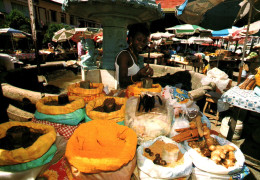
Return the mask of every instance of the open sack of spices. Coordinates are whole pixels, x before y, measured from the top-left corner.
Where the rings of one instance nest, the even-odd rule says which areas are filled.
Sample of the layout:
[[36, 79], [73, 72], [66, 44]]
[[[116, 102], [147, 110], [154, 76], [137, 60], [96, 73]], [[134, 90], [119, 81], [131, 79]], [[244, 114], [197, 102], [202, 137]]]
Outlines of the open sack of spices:
[[85, 103], [87, 103], [92, 100], [93, 100], [98, 97], [102, 97], [106, 94], [103, 91], [104, 85], [101, 83], [91, 83], [88, 81], [83, 81], [76, 83], [72, 84], [67, 87], [68, 94], [69, 96], [73, 96], [80, 97], [84, 99]]
[[37, 102], [36, 105], [36, 111], [34, 115], [37, 120], [41, 120], [68, 125], [78, 125], [81, 121], [85, 119], [85, 103], [83, 99], [84, 98], [76, 97], [70, 97], [69, 98], [67, 94], [62, 94], [58, 96], [52, 96], [44, 97]]
[[138, 97], [134, 97], [136, 96], [130, 97], [127, 101], [126, 106], [125, 121], [125, 125], [131, 128], [136, 132], [138, 139], [138, 145], [146, 141], [151, 140], [159, 136], [166, 136], [169, 134], [171, 127], [171, 123], [173, 115], [172, 109], [165, 101], [159, 93], [144, 92]]
[[[234, 144], [222, 138], [211, 133], [210, 129], [208, 128], [206, 124], [203, 124], [202, 129], [202, 137], [199, 136], [199, 134], [197, 135], [198, 139], [186, 139], [184, 142], [184, 147], [187, 151], [191, 158], [195, 166], [200, 169], [207, 172], [217, 174], [232, 174], [240, 172], [242, 169], [245, 161], [245, 157], [239, 148]], [[194, 131], [191, 133], [195, 134], [198, 133]], [[171, 138], [176, 140], [176, 137]]]
[[181, 177], [185, 178], [189, 177], [192, 171], [192, 161], [189, 155], [187, 154], [185, 149], [179, 144], [175, 142], [171, 139], [164, 136], [160, 136], [152, 140], [145, 142], [137, 148], [137, 165], [140, 171], [140, 179], [170, 179], [181, 178]]
[[[30, 122], [7, 122], [0, 125], [0, 179], [8, 179], [8, 177], [14, 177], [24, 175], [22, 172], [35, 168], [35, 172], [30, 172], [36, 176], [40, 169], [36, 167], [42, 166], [50, 162], [56, 152], [57, 148], [54, 143], [56, 139], [56, 134], [55, 129], [51, 126], [38, 124]], [[6, 174], [2, 172], [9, 172], [9, 175], [4, 176]]]
[[[186, 130], [191, 130], [195, 128], [196, 128], [196, 132], [197, 130], [202, 128], [202, 124], [204, 124], [205, 123], [210, 130], [211, 128], [211, 124], [209, 120], [203, 113], [198, 110], [200, 109], [193, 107], [195, 108], [191, 108], [187, 109], [181, 113], [173, 117], [171, 130], [169, 136], [169, 137], [173, 137], [174, 136], [179, 137], [177, 136], [178, 134], [180, 138], [181, 136], [179, 134]], [[201, 135], [202, 137], [202, 133], [200, 131]], [[197, 138], [199, 137], [195, 137], [193, 138]], [[184, 139], [184, 136], [183, 137]]]
[[128, 86], [126, 90], [126, 97], [136, 96], [137, 98], [142, 92], [146, 92], [159, 93], [161, 92], [162, 88], [160, 84], [153, 84], [153, 80], [149, 78], [148, 80], [148, 78], [136, 83]]
[[122, 97], [117, 97], [103, 96], [105, 97], [100, 97], [95, 99], [95, 100], [89, 102], [86, 106], [86, 113], [88, 117], [92, 120], [94, 120], [99, 119], [112, 121], [117, 123], [121, 125], [124, 125], [125, 115], [125, 111], [126, 103], [127, 99]]
[[68, 141], [66, 149], [65, 156], [70, 165], [70, 169], [72, 174], [74, 178], [81, 179], [130, 179], [136, 165], [136, 157], [135, 159], [137, 141], [137, 137], [134, 131], [126, 126], [120, 125], [112, 121], [102, 120], [94, 120], [82, 124], [77, 128], [72, 136]]

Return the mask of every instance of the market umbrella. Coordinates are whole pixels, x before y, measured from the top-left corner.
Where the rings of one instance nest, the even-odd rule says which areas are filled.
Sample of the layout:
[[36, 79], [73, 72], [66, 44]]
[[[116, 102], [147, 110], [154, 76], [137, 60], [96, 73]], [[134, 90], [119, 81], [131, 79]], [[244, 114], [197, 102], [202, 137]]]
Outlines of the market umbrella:
[[180, 42], [181, 40], [181, 39], [174, 37], [172, 39], [173, 42]]
[[[258, 33], [260, 29], [260, 20], [258, 21], [257, 21], [253, 23], [250, 24], [248, 32], [248, 35], [252, 35]], [[239, 36], [246, 36], [247, 30], [247, 26], [245, 26], [243, 27], [238, 29], [232, 33], [233, 38], [234, 37]]]
[[53, 37], [52, 40], [52, 41], [57, 42], [64, 42], [70, 40], [76, 32], [75, 33], [75, 29], [66, 30], [65, 28], [61, 29], [59, 31], [55, 32]]
[[14, 37], [23, 38], [27, 38], [25, 37], [31, 36], [31, 34], [24, 32], [23, 31], [11, 28], [1, 28], [0, 30], [0, 34], [12, 35]]
[[13, 40], [14, 42], [14, 38], [26, 38], [31, 36], [31, 34], [24, 32], [23, 31], [11, 28], [1, 28], [0, 31], [0, 35], [6, 35], [11, 37], [11, 41], [13, 50], [15, 50], [14, 44]]
[[212, 37], [220, 37], [231, 36], [233, 32], [234, 32], [239, 29], [239, 27], [233, 26], [230, 28], [229, 28], [218, 30], [213, 30], [212, 33]]
[[184, 4], [185, 6], [184, 10], [176, 16], [179, 20], [181, 20], [186, 23], [198, 25], [207, 29], [218, 30], [224, 29], [228, 28], [237, 23], [239, 23], [238, 21], [239, 19], [241, 24], [242, 20], [241, 20], [244, 16], [248, 14], [250, 6], [249, 7], [249, 2], [246, 0], [212, 0], [208, 1], [202, 0], [194, 0], [192, 1], [188, 1], [188, 3]]
[[157, 33], [153, 33], [150, 35], [150, 39], [153, 40], [158, 40], [162, 38], [170, 38], [175, 36], [176, 35], [168, 32], [155, 32]]
[[202, 44], [203, 43], [212, 43], [213, 41], [211, 38], [207, 37], [193, 36], [189, 38], [188, 41], [190, 43]]
[[71, 40], [73, 40], [74, 42], [78, 42], [82, 39], [81, 38], [87, 39], [85, 38], [93, 38], [94, 33], [91, 31], [89, 31], [87, 27], [85, 28], [75, 28], [75, 33], [72, 37]]
[[101, 30], [93, 35], [93, 38], [95, 42], [99, 43], [103, 42], [103, 31], [101, 28]]
[[[75, 29], [66, 30], [65, 28], [61, 29], [59, 31], [55, 32], [53, 37], [52, 40], [52, 41], [57, 42], [63, 42], [68, 41], [68, 42], [70, 46], [71, 47], [72, 47], [70, 41], [69, 41], [73, 36], [76, 32], [75, 33]], [[73, 51], [75, 57], [76, 59], [76, 55]]]
[[174, 32], [177, 36], [192, 35], [195, 33], [197, 33], [201, 30], [205, 30], [205, 29], [201, 27], [196, 25], [187, 24], [183, 24], [181, 25], [177, 25], [172, 27], [166, 28], [167, 32], [169, 30], [175, 31]]

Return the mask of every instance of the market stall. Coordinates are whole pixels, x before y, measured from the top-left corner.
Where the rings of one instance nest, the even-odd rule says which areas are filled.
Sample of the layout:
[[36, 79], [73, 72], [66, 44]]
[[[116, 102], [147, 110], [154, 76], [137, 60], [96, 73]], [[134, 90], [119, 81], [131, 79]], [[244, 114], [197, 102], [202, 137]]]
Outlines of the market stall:
[[232, 110], [232, 117], [230, 121], [230, 125], [227, 136], [227, 140], [231, 140], [236, 132], [237, 121], [243, 121], [243, 130], [242, 132], [245, 139], [244, 143], [241, 146], [241, 150], [246, 154], [256, 159], [260, 158], [259, 152], [254, 149], [259, 149], [259, 143], [258, 138], [260, 125], [258, 120], [260, 116], [260, 104], [259, 81], [259, 69], [258, 72], [255, 76], [253, 75], [249, 76], [246, 80], [239, 85], [232, 88], [223, 94], [219, 100], [218, 104], [218, 108], [220, 112], [230, 109]]

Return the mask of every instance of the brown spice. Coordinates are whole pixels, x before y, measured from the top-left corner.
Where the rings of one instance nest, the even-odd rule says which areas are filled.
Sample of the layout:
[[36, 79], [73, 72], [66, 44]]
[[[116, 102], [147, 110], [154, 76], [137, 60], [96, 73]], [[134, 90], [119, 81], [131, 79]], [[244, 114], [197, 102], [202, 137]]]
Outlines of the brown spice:
[[107, 98], [103, 103], [102, 105], [97, 107], [93, 109], [94, 111], [105, 112], [109, 113], [115, 111], [120, 110], [122, 106], [122, 104], [117, 104], [115, 103], [115, 99], [113, 98]]
[[[153, 161], [156, 157], [155, 156], [156, 154], [160, 154], [161, 157], [163, 149], [165, 149], [165, 148], [169, 150], [172, 148], [176, 148], [176, 146], [175, 144], [167, 143], [163, 142], [165, 141], [158, 140], [150, 146], [148, 147], [151, 151], [152, 153], [153, 151], [153, 155], [151, 156], [150, 157], [151, 153], [150, 154], [144, 151], [143, 154], [145, 157]], [[176, 166], [180, 165], [184, 163], [184, 159], [183, 155], [179, 150], [179, 153], [178, 158], [176, 162], [167, 163], [164, 167], [169, 167], [174, 168]]]

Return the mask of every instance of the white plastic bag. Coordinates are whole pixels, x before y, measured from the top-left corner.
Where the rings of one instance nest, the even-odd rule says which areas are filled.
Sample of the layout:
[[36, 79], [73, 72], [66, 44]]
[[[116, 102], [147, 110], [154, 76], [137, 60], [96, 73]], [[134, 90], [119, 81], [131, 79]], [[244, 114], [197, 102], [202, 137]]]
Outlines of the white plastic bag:
[[136, 132], [138, 139], [138, 143], [139, 145], [144, 142], [155, 138], [162, 135], [167, 136], [170, 132], [171, 127], [171, 123], [173, 116], [171, 107], [167, 105], [167, 104], [163, 98], [157, 93], [149, 93], [156, 96], [158, 95], [160, 96], [163, 103], [163, 105], [160, 105], [159, 101], [156, 97], [155, 106], [151, 112], [138, 112], [139, 97], [134, 97], [134, 96], [129, 98], [127, 101], [126, 105], [125, 118], [125, 125], [131, 128]]
[[217, 78], [223, 80], [228, 79], [228, 75], [223, 71], [215, 67], [214, 68], [210, 70], [207, 72], [207, 76], [211, 78]]
[[189, 121], [183, 116], [179, 116], [181, 117], [175, 118], [175, 122], [174, 120], [173, 123], [170, 134], [169, 133], [169, 137], [172, 137], [179, 134], [179, 133], [174, 130], [179, 129], [186, 128], [190, 127]]
[[209, 173], [201, 170], [195, 167], [192, 171], [192, 177], [191, 175], [192, 180], [241, 180], [245, 178], [250, 172], [247, 166], [244, 165], [242, 171], [234, 174], [226, 174], [228, 175], [219, 174]]
[[223, 71], [217, 68], [214, 68], [212, 69], [207, 72], [207, 76], [201, 79], [201, 82], [203, 86], [208, 85], [212, 82], [214, 82], [219, 90], [223, 93], [223, 91], [228, 85], [230, 81], [230, 79], [229, 79], [227, 74]]
[[[140, 178], [141, 180], [146, 179], [173, 179], [181, 177], [186, 177], [190, 175], [192, 170], [192, 163], [191, 159], [182, 146], [171, 139], [163, 136], [160, 136], [153, 140], [148, 141], [139, 146], [137, 150], [137, 165], [141, 172], [140, 174]], [[184, 163], [173, 168], [160, 166], [153, 163], [153, 161], [145, 157], [143, 154], [144, 149], [150, 146], [158, 140], [160, 140], [165, 142], [166, 143], [171, 143], [177, 145], [182, 153], [184, 154]], [[143, 175], [146, 174], [147, 176]], [[146, 177], [149, 176], [149, 178]]]
[[184, 142], [184, 148], [185, 148], [192, 159], [194, 165], [198, 168], [202, 170], [210, 173], [221, 174], [225, 175], [226, 174], [232, 174], [240, 172], [242, 170], [245, 160], [245, 158], [243, 154], [239, 148], [234, 144], [230, 142], [227, 140], [215, 135], [211, 135], [211, 137], [215, 138], [219, 143], [221, 146], [224, 145], [228, 144], [236, 148], [235, 153], [236, 162], [234, 166], [233, 167], [229, 167], [227, 168], [221, 165], [218, 165], [213, 161], [207, 157], [204, 157], [200, 155], [197, 151], [189, 146], [187, 141]]

